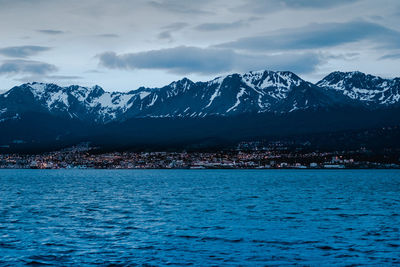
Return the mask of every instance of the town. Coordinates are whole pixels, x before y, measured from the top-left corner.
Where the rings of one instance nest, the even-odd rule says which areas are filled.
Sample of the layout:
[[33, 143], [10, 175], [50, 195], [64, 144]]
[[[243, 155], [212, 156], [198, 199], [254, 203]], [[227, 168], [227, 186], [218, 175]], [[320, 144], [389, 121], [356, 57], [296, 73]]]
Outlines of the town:
[[400, 168], [400, 159], [397, 152], [386, 151], [389, 155], [379, 156], [364, 148], [352, 151], [308, 152], [300, 148], [289, 149], [289, 145], [279, 142], [266, 145], [258, 142], [244, 142], [237, 145], [235, 149], [225, 151], [205, 152], [112, 152], [104, 153], [92, 148], [87, 144], [83, 144], [59, 151], [35, 155], [23, 154], [0, 154], [0, 169], [70, 169], [74, 168], [85, 169], [339, 169], [350, 168], [354, 169], [371, 168]]

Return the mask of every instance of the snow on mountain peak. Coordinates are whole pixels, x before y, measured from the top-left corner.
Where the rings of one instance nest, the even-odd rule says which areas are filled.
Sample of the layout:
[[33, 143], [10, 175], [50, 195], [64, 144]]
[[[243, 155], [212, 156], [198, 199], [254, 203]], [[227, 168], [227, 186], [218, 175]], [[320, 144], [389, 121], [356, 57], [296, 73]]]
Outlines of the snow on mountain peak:
[[151, 89], [142, 87], [136, 90], [125, 92], [110, 92], [103, 90], [100, 86], [84, 87], [76, 85], [61, 87], [54, 84], [32, 83], [17, 86], [0, 96], [0, 109], [5, 116], [12, 116], [13, 105], [23, 102], [23, 106], [31, 106], [34, 111], [42, 109], [56, 115], [103, 123], [115, 120], [139, 117], [202, 117], [211, 115], [224, 116], [243, 113], [284, 112], [290, 112], [311, 108], [328, 107], [339, 104], [360, 104], [375, 108], [374, 102], [381, 105], [392, 105], [400, 102], [400, 78], [394, 79], [386, 79], [358, 72], [333, 72], [315, 85], [305, 81], [292, 72], [284, 71], [269, 71], [263, 70], [249, 72], [241, 74], [233, 74], [216, 78], [207, 82], [194, 82], [186, 78], [171, 83], [164, 87]]
[[290, 72], [284, 72], [262, 71], [252, 71], [242, 75], [244, 81], [249, 84], [256, 86], [260, 88], [275, 87], [280, 87], [289, 88], [292, 84], [298, 86], [300, 85], [301, 79], [294, 74]]
[[400, 96], [400, 87], [398, 83], [396, 83], [396, 79], [386, 79], [357, 71], [351, 72], [334, 72], [330, 74], [316, 84], [317, 86], [335, 90], [354, 100], [359, 100], [368, 103], [374, 103], [384, 105], [393, 104], [399, 102]]

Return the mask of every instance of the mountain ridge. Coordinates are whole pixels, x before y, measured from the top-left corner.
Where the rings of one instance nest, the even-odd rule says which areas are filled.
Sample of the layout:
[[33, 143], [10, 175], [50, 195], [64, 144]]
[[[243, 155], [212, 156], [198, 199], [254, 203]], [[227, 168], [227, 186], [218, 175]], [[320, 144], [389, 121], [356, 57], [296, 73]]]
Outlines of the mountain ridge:
[[[83, 142], [89, 142], [95, 146], [109, 150], [139, 149], [146, 150], [202, 149], [228, 147], [245, 140], [280, 140], [284, 138], [304, 138], [317, 136], [315, 149], [334, 148], [386, 147], [391, 149], [395, 137], [365, 135], [364, 133], [385, 127], [399, 127], [400, 120], [399, 78], [386, 79], [357, 72], [333, 72], [314, 85], [291, 72], [256, 71], [243, 74], [232, 74], [204, 82], [194, 82], [186, 78], [171, 83], [161, 88], [141, 88], [127, 92], [107, 92], [99, 86], [85, 87], [76, 85], [61, 87], [55, 84], [32, 83], [16, 86], [0, 96], [0, 153], [9, 152], [33, 152], [55, 150]], [[358, 134], [346, 134], [350, 132], [355, 133], [363, 133], [364, 138], [357, 138]], [[353, 136], [354, 140], [348, 140], [345, 136]], [[334, 141], [330, 136], [336, 136]]]
[[160, 88], [148, 88], [144, 87], [126, 92], [109, 92], [97, 85], [90, 87], [75, 85], [63, 87], [50, 83], [26, 83], [12, 88], [8, 91], [0, 95], [0, 119], [14, 118], [18, 114], [25, 112], [29, 110], [47, 112], [57, 116], [96, 123], [105, 123], [133, 118], [194, 117], [219, 116], [228, 116], [246, 113], [284, 113], [307, 109], [316, 109], [336, 107], [342, 105], [361, 105], [376, 108], [380, 108], [400, 104], [400, 78], [387, 79], [359, 72], [332, 72], [320, 81], [314, 84], [302, 79], [293, 72], [285, 71], [263, 71], [252, 71], [242, 74], [235, 73], [204, 82], [194, 82], [187, 78], [180, 79]]

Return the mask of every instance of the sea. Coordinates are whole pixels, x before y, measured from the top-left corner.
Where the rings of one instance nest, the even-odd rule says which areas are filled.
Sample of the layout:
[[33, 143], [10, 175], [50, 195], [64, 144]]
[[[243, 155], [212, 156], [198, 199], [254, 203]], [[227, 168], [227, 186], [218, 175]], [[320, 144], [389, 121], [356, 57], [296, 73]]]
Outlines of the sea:
[[353, 265], [390, 266], [400, 264], [400, 170], [0, 170], [0, 266], [42, 265], [63, 266], [182, 266], [280, 266], [284, 265], [315, 266], [342, 266]]

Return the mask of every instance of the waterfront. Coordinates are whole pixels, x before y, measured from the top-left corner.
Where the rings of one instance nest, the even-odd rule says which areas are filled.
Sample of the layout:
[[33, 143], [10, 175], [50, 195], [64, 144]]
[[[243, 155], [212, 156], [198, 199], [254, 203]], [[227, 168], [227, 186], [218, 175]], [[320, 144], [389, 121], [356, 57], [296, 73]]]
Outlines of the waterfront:
[[353, 151], [332, 151], [324, 152], [318, 151], [276, 150], [256, 150], [246, 151], [236, 150], [204, 152], [114, 152], [100, 153], [96, 150], [85, 147], [74, 147], [64, 150], [33, 155], [25, 154], [0, 154], [0, 169], [69, 169], [73, 168], [86, 169], [341, 169], [345, 168], [356, 169], [400, 169], [400, 156], [399, 151], [385, 151], [385, 153], [379, 153], [361, 149]]
[[400, 264], [400, 172], [395, 170], [161, 170], [0, 170], [0, 265], [42, 264], [65, 265], [119, 265], [149, 264], [154, 265], [278, 265], [289, 264], [312, 265], [340, 265], [361, 264], [384, 265]]

